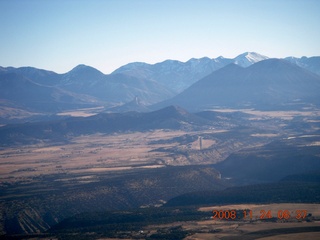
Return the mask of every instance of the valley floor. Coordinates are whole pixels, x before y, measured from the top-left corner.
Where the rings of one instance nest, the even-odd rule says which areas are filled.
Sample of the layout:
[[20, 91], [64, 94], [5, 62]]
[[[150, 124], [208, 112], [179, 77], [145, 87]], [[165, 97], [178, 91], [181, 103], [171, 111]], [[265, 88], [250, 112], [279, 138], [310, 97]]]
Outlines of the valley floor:
[[[121, 132], [109, 134], [98, 133], [67, 138], [65, 142], [43, 142], [27, 145], [1, 146], [0, 154], [0, 234], [29, 234], [42, 233], [63, 220], [86, 211], [104, 211], [154, 206], [160, 206], [173, 197], [196, 191], [219, 190], [229, 187], [234, 183], [220, 175], [212, 165], [221, 162], [231, 155], [245, 149], [252, 149], [246, 152], [241, 152], [244, 160], [259, 147], [277, 140], [295, 139], [303, 154], [289, 156], [292, 162], [298, 159], [316, 161], [319, 155], [319, 111], [285, 112], [256, 112], [252, 110], [249, 116], [239, 117], [238, 113], [223, 115], [211, 126], [202, 130], [193, 129], [189, 131], [160, 129], [141, 132]], [[312, 232], [313, 227], [320, 226], [317, 222], [320, 206], [313, 205], [317, 207], [307, 210], [316, 218], [309, 222], [284, 222], [268, 223], [255, 218], [253, 222], [243, 221], [233, 222], [209, 219], [203, 221], [169, 224], [181, 226], [177, 231], [190, 232], [186, 239], [233, 239], [235, 233], [250, 239], [248, 233], [267, 229], [290, 228], [298, 227]], [[270, 151], [260, 151], [261, 158], [272, 159], [272, 147]], [[303, 147], [307, 146], [313, 149], [310, 156], [304, 156]], [[146, 230], [157, 233], [157, 226]], [[286, 209], [294, 211], [293, 205], [287, 205]], [[277, 205], [274, 209], [278, 211], [285, 207]], [[213, 211], [212, 207], [200, 210]], [[263, 207], [271, 210], [272, 205]], [[294, 234], [308, 234], [306, 233], [294, 232]], [[285, 234], [279, 230], [278, 235]], [[269, 237], [266, 233], [261, 237]], [[316, 227], [314, 231], [320, 231]]]

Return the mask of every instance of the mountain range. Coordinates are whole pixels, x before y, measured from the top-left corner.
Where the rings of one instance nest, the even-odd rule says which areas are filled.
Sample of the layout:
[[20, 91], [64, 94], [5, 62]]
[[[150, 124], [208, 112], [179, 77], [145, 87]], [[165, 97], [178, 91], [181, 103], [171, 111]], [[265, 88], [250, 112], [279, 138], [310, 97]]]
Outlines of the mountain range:
[[[129, 101], [133, 99], [135, 95], [139, 96], [142, 99], [150, 104], [150, 103], [162, 100], [173, 95], [173, 94], [163, 86], [154, 81], [146, 80], [142, 80], [136, 77], [119, 74], [106, 75], [91, 67], [83, 65], [79, 65], [65, 74], [59, 74], [43, 70], [28, 67], [26, 68], [1, 68], [0, 75], [1, 83], [6, 74], [12, 73], [23, 77], [33, 84], [37, 84], [43, 87], [47, 87], [56, 88], [79, 94], [85, 94], [105, 102], [116, 103]], [[8, 87], [10, 91], [10, 86], [2, 84], [3, 89], [4, 88]], [[15, 79], [10, 80], [15, 82]]]
[[[3, 123], [12, 118], [22, 118], [26, 116], [37, 114], [54, 114], [63, 111], [101, 106], [108, 111], [119, 112], [134, 110], [139, 111], [147, 111], [151, 109], [157, 109], [157, 105], [150, 107], [150, 105], [157, 104], [161, 107], [165, 106], [182, 104], [188, 110], [194, 109], [187, 101], [192, 101], [198, 105], [205, 95], [201, 96], [194, 95], [195, 88], [202, 95], [200, 88], [206, 82], [210, 81], [208, 77], [214, 79], [219, 75], [219, 90], [214, 83], [208, 85], [207, 93], [208, 101], [205, 106], [203, 101], [200, 108], [219, 105], [237, 107], [256, 102], [257, 106], [263, 96], [273, 102], [284, 101], [280, 104], [288, 104], [292, 101], [307, 101], [311, 100], [310, 104], [318, 104], [316, 100], [318, 87], [319, 69], [320, 57], [300, 58], [289, 57], [281, 61], [283, 66], [285, 62], [291, 62], [291, 67], [281, 69], [276, 66], [275, 60], [269, 61], [268, 57], [252, 52], [246, 52], [233, 59], [219, 57], [214, 59], [206, 58], [197, 59], [193, 58], [186, 62], [170, 60], [155, 64], [139, 63], [131, 63], [121, 67], [108, 75], [104, 74], [96, 69], [85, 65], [79, 65], [67, 73], [60, 74], [50, 71], [28, 67], [15, 68], [11, 67], [0, 67], [0, 118]], [[261, 83], [277, 78], [279, 80], [280, 75], [286, 78], [279, 89], [274, 80], [267, 91], [262, 94]], [[290, 82], [290, 78], [298, 78], [289, 71], [299, 71], [300, 83], [297, 79]], [[247, 96], [246, 91], [255, 92], [259, 99]], [[237, 75], [241, 76], [241, 81], [237, 81], [233, 78]], [[311, 78], [315, 79], [306, 84], [302, 81]], [[264, 78], [262, 82], [257, 81], [251, 77], [258, 78]], [[298, 93], [304, 90], [308, 91], [309, 97], [304, 93]], [[254, 90], [254, 86], [261, 87], [259, 91]], [[183, 96], [188, 96], [188, 100], [182, 100]], [[247, 84], [251, 85], [250, 89], [243, 86]], [[268, 64], [258, 65], [261, 61]], [[284, 82], [290, 85], [284, 87]], [[226, 78], [234, 76], [231, 80]], [[239, 96], [234, 96], [235, 92]], [[296, 90], [291, 89], [295, 86]], [[214, 93], [214, 97], [210, 96]]]
[[231, 64], [210, 74], [192, 85], [187, 89], [181, 93], [170, 99], [155, 105], [156, 109], [165, 106], [175, 104], [192, 111], [196, 111], [214, 108], [251, 108], [269, 110], [284, 110], [316, 106], [320, 106], [320, 76], [287, 61], [282, 59], [268, 59], [254, 64], [247, 68], [243, 68], [235, 64]]
[[128, 64], [114, 71], [113, 73], [122, 73], [131, 76], [138, 76], [143, 79], [152, 79], [166, 86], [176, 93], [180, 93], [198, 80], [219, 69], [231, 63], [234, 63], [243, 67], [247, 67], [262, 60], [268, 59], [269, 58], [254, 52], [246, 52], [233, 59], [225, 58], [221, 56], [217, 58], [213, 59], [206, 57], [198, 59], [193, 58], [186, 62], [182, 62], [173, 60], [167, 60], [163, 62], [154, 64], [154, 65], [136, 62]]
[[292, 57], [288, 57], [284, 59], [286, 60], [308, 70], [317, 74], [320, 75], [320, 57], [312, 57], [308, 58], [306, 57], [298, 58]]

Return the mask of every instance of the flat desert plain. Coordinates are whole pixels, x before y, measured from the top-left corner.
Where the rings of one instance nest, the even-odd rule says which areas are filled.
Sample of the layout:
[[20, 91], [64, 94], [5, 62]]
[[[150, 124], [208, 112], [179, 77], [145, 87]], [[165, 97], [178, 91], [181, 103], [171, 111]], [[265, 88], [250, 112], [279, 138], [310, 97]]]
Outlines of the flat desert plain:
[[[126, 133], [107, 135], [101, 134], [97, 134], [75, 137], [68, 143], [57, 144], [53, 145], [47, 143], [4, 148], [0, 149], [0, 182], [10, 182], [41, 175], [64, 173], [87, 173], [117, 171], [125, 170], [135, 168], [153, 168], [162, 167], [165, 165], [186, 165], [191, 164], [182, 156], [175, 156], [165, 151], [159, 151], [158, 148], [173, 148], [183, 150], [199, 150], [199, 144], [197, 138], [192, 143], [182, 144], [178, 142], [166, 141], [187, 134], [197, 136], [204, 133], [215, 134], [224, 130], [214, 130], [198, 132], [155, 130], [156, 131]], [[202, 139], [202, 149], [210, 148], [215, 142], [215, 141]], [[212, 159], [207, 159], [207, 163], [212, 163]], [[152, 142], [161, 140], [161, 144]]]

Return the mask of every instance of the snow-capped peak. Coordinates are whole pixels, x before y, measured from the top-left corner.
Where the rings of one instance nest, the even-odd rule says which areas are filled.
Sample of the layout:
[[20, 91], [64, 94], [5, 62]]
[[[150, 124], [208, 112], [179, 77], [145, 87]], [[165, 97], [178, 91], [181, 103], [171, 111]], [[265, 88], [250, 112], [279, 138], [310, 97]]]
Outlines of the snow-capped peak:
[[243, 67], [247, 67], [251, 65], [260, 61], [268, 59], [268, 57], [254, 52], [246, 52], [238, 56], [234, 59], [234, 63], [239, 65]]

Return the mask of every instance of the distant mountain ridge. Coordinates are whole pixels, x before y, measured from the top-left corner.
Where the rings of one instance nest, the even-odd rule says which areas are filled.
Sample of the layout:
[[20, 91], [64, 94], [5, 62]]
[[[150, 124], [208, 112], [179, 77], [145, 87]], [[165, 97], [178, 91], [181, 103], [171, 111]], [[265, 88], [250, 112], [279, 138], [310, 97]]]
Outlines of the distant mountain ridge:
[[[58, 74], [54, 72], [30, 67], [22, 67], [18, 68], [8, 67], [0, 67], [0, 109], [16, 107], [20, 111], [27, 111], [48, 114], [54, 114], [62, 111], [88, 107], [104, 106], [108, 110], [115, 106], [114, 111], [128, 111], [132, 110], [147, 111], [146, 106], [164, 101], [170, 99], [201, 79], [224, 67], [231, 63], [247, 68], [260, 62], [268, 60], [268, 57], [252, 52], [246, 52], [233, 59], [225, 58], [221, 56], [217, 58], [213, 59], [206, 57], [198, 59], [193, 58], [184, 63], [176, 60], [167, 60], [156, 64], [138, 63], [130, 63], [119, 68], [111, 74], [107, 75], [92, 67], [81, 64], [64, 74]], [[320, 57], [306, 57], [298, 58], [290, 57], [285, 60], [310, 71], [316, 74], [320, 74]], [[135, 97], [139, 97], [141, 104], [140, 108], [133, 104], [129, 104]], [[4, 117], [10, 116], [10, 111], [5, 114], [1, 114], [0, 119]], [[117, 108], [121, 105], [126, 105], [121, 109]], [[18, 84], [23, 80], [25, 83]]]
[[75, 109], [79, 108], [99, 106], [103, 105], [108, 107], [113, 105], [130, 101], [137, 95], [145, 104], [151, 104], [174, 96], [174, 94], [164, 86], [154, 81], [148, 80], [142, 80], [136, 77], [122, 74], [105, 75], [96, 69], [85, 65], [79, 65], [65, 74], [58, 74], [53, 72], [29, 67], [15, 68], [10, 67], [6, 68], [1, 68], [0, 75], [0, 99], [2, 104], [7, 104], [29, 110], [34, 111], [41, 111], [53, 113], [68, 109]]
[[5, 73], [0, 73], [0, 93], [1, 99], [7, 101], [8, 106], [13, 106], [24, 109], [31, 110], [35, 110], [43, 112], [61, 111], [61, 110], [85, 107], [91, 107], [98, 102], [94, 97], [88, 96], [83, 95], [72, 92], [67, 91], [63, 89], [50, 86], [44, 85], [34, 82], [28, 78], [13, 72], [9, 73], [3, 72]]
[[254, 64], [247, 68], [243, 68], [233, 63], [216, 71], [200, 80], [181, 93], [170, 99], [158, 104], [154, 105], [154, 109], [173, 104], [178, 105], [190, 111], [198, 111], [218, 107], [237, 108], [276, 109], [286, 110], [291, 109], [314, 106], [320, 106], [320, 76], [312, 73], [300, 67], [285, 60], [277, 59], [268, 59]]
[[[270, 58], [255, 52], [245, 52], [232, 59], [230, 58], [225, 58], [221, 56], [217, 58], [211, 58], [205, 57], [197, 59], [196, 58], [192, 58], [186, 62], [176, 61], [178, 60], [166, 60], [162, 62], [154, 64], [149, 64], [141, 62], [135, 62], [127, 64], [115, 70], [112, 74], [121, 73], [132, 76], [136, 76], [143, 79], [152, 79], [166, 86], [176, 93], [180, 93], [197, 81], [215, 71], [226, 66], [231, 63], [234, 63], [242, 67], [248, 67], [260, 61], [268, 59]], [[300, 58], [288, 57], [284, 59], [317, 74], [320, 75], [320, 57], [309, 57], [311, 58], [304, 57]]]
[[167, 60], [160, 63], [153, 64], [140, 63], [138, 62], [125, 65], [114, 71], [112, 74], [121, 73], [132, 76], [138, 76], [147, 79], [152, 79], [168, 87], [173, 91], [177, 93], [181, 92], [198, 80], [215, 71], [231, 63], [234, 63], [242, 67], [246, 67], [263, 60], [267, 59], [269, 58], [254, 52], [246, 52], [233, 59], [231, 59], [220, 57], [211, 59], [207, 57], [198, 59], [194, 58], [191, 59], [186, 62], [182, 62], [174, 60]]
[[311, 58], [304, 57], [298, 58], [292, 57], [288, 57], [284, 59], [299, 66], [317, 74], [320, 75], [320, 57], [318, 56], [314, 56], [316, 57], [309, 57]]

